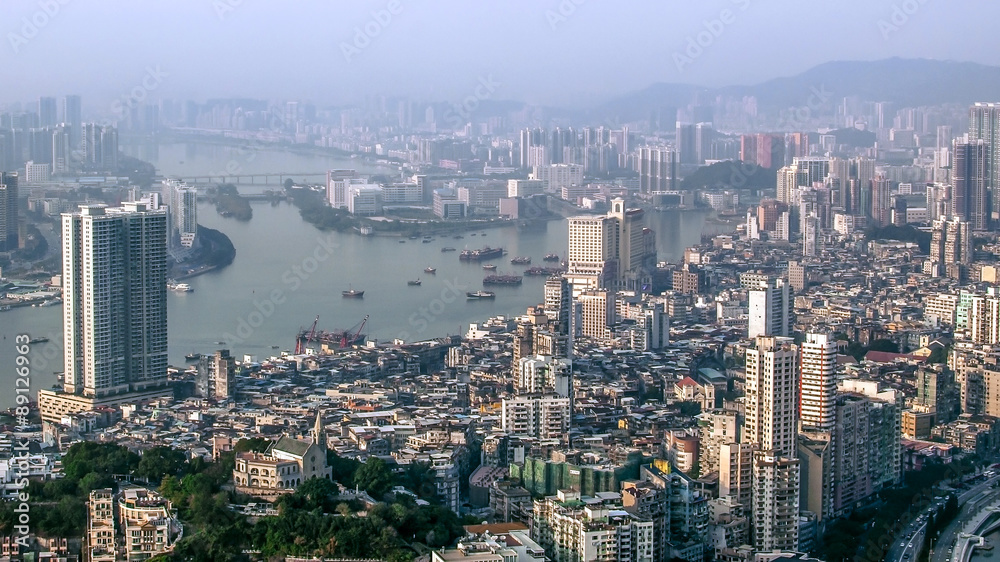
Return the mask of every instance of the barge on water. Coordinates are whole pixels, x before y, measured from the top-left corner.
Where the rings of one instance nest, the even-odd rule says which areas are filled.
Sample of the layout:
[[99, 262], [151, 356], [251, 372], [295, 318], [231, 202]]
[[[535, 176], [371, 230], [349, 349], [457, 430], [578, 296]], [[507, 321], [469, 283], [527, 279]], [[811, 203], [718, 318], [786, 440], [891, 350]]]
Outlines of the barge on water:
[[488, 275], [483, 280], [483, 286], [492, 285], [520, 285], [523, 279], [522, 276], [516, 275]]
[[475, 250], [463, 250], [459, 256], [460, 260], [467, 261], [479, 261], [501, 257], [504, 252], [503, 248], [492, 248], [487, 246], [483, 248]]

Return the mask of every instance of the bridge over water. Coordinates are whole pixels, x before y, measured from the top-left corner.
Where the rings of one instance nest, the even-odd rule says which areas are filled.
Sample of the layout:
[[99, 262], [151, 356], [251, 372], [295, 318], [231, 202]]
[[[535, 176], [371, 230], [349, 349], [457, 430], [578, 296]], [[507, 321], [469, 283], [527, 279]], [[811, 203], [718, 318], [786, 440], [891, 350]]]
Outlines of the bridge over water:
[[[322, 172], [275, 172], [267, 173], [223, 175], [219, 174], [207, 175], [187, 175], [171, 176], [171, 178], [179, 179], [191, 185], [213, 185], [226, 183], [243, 184], [282, 185], [287, 178], [299, 181], [310, 179], [325, 181], [326, 171]], [[166, 178], [161, 176], [154, 179], [158, 181]]]

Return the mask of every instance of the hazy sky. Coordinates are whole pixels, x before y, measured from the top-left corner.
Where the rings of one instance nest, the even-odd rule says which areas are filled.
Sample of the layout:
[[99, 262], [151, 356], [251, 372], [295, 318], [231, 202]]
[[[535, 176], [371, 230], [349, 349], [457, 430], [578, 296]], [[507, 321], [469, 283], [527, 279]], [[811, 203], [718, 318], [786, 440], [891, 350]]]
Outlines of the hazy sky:
[[[983, 0], [668, 0], [629, 2], [602, 0], [510, 0], [498, 3], [469, 0], [2, 0], [0, 63], [5, 75], [0, 103], [33, 101], [40, 95], [83, 94], [85, 110], [97, 111], [131, 92], [178, 99], [237, 96], [311, 100], [322, 105], [355, 102], [366, 94], [409, 95], [426, 100], [459, 100], [478, 91], [493, 99], [516, 99], [534, 103], [582, 105], [663, 81], [715, 85], [751, 83], [798, 72], [830, 60], [880, 59], [893, 56], [950, 59], [1000, 65], [997, 25], [1000, 3]], [[700, 39], [703, 46], [687, 48]]]

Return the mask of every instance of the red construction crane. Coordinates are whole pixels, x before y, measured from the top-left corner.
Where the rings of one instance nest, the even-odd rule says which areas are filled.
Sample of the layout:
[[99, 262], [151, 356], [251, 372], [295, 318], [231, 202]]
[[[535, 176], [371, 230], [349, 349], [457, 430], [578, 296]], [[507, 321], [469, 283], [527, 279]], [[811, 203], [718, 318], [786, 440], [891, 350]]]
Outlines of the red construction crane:
[[306, 345], [315, 338], [316, 330], [319, 318], [319, 315], [317, 315], [308, 334], [304, 339], [300, 337], [296, 342], [296, 355], [300, 354], [305, 352]]
[[342, 337], [341, 343], [341, 347], [344, 348], [348, 347], [349, 343], [352, 343], [360, 336], [369, 316], [366, 315], [356, 330], [353, 328], [345, 331]]

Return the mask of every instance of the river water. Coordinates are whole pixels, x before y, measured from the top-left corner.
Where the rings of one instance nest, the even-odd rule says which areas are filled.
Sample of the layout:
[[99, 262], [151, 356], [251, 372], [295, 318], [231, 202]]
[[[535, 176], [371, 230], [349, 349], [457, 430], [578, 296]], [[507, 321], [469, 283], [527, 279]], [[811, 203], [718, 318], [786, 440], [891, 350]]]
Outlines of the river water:
[[[381, 341], [401, 338], [410, 341], [464, 333], [470, 324], [498, 314], [515, 315], [542, 301], [544, 277], [525, 277], [522, 286], [489, 288], [497, 293], [496, 300], [467, 300], [464, 292], [482, 289], [482, 264], [460, 262], [456, 252], [441, 253], [441, 247], [478, 248], [486, 245], [504, 247], [509, 255], [495, 261], [500, 272], [519, 272], [523, 267], [509, 264], [510, 256], [531, 256], [533, 265], [545, 265], [541, 258], [547, 253], [567, 254], [566, 221], [550, 221], [544, 229], [523, 231], [509, 227], [464, 233], [464, 238], [438, 237], [431, 242], [389, 237], [364, 237], [351, 233], [324, 233], [300, 219], [298, 210], [287, 203], [254, 202], [252, 221], [240, 222], [219, 216], [211, 205], [199, 204], [199, 223], [227, 234], [237, 250], [234, 262], [226, 268], [186, 280], [194, 292], [168, 294], [169, 352], [171, 365], [183, 365], [185, 354], [227, 347], [237, 356], [252, 355], [260, 359], [294, 347], [295, 334], [319, 317], [318, 328], [327, 330], [353, 328], [367, 318], [363, 333]], [[290, 153], [286, 151], [257, 150], [250, 161], [246, 151], [215, 145], [170, 144], [132, 152], [155, 163], [165, 175], [216, 173], [234, 161], [245, 163], [244, 172], [305, 171], [352, 167], [352, 160]], [[57, 382], [54, 373], [62, 369], [61, 306], [0, 311], [0, 382], [12, 391], [0, 393], [0, 408], [13, 405], [14, 336], [20, 332], [51, 341], [32, 346], [32, 389], [45, 388]], [[656, 231], [659, 260], [677, 261], [685, 248], [698, 242], [702, 233], [729, 231], [726, 226], [707, 222], [704, 211], [664, 211], [647, 213], [647, 224]], [[341, 291], [351, 288], [366, 291], [363, 299], [342, 299]], [[387, 173], [387, 169], [357, 167], [362, 173]], [[247, 192], [265, 188], [258, 185], [240, 188]], [[420, 286], [409, 286], [406, 281], [420, 278]], [[436, 268], [436, 274], [424, 273], [426, 267]]]

